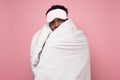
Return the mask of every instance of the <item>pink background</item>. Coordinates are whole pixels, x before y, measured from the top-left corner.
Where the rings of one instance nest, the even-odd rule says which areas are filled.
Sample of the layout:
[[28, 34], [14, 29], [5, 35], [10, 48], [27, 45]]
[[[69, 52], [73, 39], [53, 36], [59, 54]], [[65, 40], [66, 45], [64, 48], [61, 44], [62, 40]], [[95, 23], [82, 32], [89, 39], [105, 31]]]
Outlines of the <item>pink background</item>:
[[81, 29], [83, 30], [87, 37], [89, 42], [91, 58], [91, 72], [92, 80], [120, 80], [120, 28], [120, 1], [118, 0], [1, 0], [0, 3], [0, 80], [33, 80], [32, 77], [30, 66], [30, 56], [29, 58], [30, 52], [30, 45], [33, 34], [39, 29], [43, 26], [46, 20], [45, 17], [45, 13], [49, 7], [53, 4], [62, 4], [66, 6], [68, 8], [69, 12], [69, 17], [73, 19], [74, 23]]

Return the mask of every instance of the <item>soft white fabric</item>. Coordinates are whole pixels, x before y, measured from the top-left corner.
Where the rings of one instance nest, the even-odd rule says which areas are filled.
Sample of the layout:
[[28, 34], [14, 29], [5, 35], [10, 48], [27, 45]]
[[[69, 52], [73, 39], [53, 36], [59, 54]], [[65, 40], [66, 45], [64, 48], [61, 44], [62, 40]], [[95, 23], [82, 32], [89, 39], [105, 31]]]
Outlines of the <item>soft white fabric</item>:
[[55, 10], [50, 10], [52, 11], [48, 12], [47, 17], [48, 18], [46, 18], [48, 23], [52, 21], [56, 18], [65, 19], [67, 19], [67, 15], [65, 11], [61, 9], [53, 9]]
[[[31, 52], [30, 57], [32, 70], [34, 78], [34, 80], [91, 80], [90, 77], [90, 60], [89, 49], [87, 39], [84, 34], [83, 31], [77, 29], [75, 25], [73, 23], [71, 19], [69, 19], [63, 23], [57, 28], [53, 31], [52, 32], [47, 23], [41, 30], [40, 30], [35, 34], [32, 40], [31, 47]], [[41, 54], [40, 55], [40, 60], [38, 59], [38, 55], [41, 50], [43, 45], [45, 41], [47, 41], [46, 42], [43, 49]], [[39, 61], [38, 65], [36, 62], [34, 62], [38, 60]], [[35, 67], [34, 64], [37, 64]]]

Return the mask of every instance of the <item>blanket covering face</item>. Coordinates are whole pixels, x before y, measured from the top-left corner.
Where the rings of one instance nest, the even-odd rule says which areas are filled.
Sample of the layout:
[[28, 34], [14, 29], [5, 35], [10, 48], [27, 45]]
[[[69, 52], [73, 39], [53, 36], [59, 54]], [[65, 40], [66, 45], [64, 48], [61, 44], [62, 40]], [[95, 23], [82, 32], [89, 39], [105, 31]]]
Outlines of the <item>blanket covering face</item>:
[[42, 29], [41, 29], [37, 32], [34, 34], [31, 45], [31, 55], [30, 53], [31, 67], [33, 73], [34, 79], [35, 80], [91, 80], [90, 77], [90, 57], [88, 44], [87, 39], [84, 34], [82, 30], [78, 30], [76, 26], [74, 24], [71, 19], [68, 19], [68, 20], [64, 22], [57, 28], [53, 31], [50, 29], [48, 24], [45, 24]]

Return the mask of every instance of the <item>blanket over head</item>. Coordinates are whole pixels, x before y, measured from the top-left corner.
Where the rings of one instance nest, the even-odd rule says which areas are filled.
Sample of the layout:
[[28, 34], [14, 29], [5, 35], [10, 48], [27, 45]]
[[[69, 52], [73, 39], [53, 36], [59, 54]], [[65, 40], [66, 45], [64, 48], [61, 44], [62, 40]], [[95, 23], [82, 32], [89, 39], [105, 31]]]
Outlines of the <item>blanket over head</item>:
[[36, 33], [35, 34], [32, 40], [31, 47], [31, 52], [30, 56], [32, 71], [34, 75], [34, 80], [91, 80], [90, 77], [90, 60], [89, 49], [87, 39], [84, 34], [83, 31], [77, 29], [77, 28], [74, 24], [71, 19], [68, 19], [68, 20], [64, 22], [57, 28], [53, 31], [50, 28], [48, 24], [45, 24], [43, 28]]

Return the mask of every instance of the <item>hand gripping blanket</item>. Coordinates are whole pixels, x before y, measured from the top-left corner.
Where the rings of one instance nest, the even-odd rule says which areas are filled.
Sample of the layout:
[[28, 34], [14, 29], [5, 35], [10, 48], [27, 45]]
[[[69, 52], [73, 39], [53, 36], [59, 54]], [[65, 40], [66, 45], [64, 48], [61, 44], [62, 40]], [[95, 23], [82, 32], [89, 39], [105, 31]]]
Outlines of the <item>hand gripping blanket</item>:
[[31, 53], [30, 55], [31, 65], [32, 73], [33, 71], [34, 80], [91, 80], [90, 77], [90, 57], [88, 44], [87, 39], [84, 34], [83, 31], [77, 29], [71, 19], [68, 19], [68, 20], [64, 22], [57, 28], [53, 31], [52, 31], [48, 25], [49, 24], [45, 24], [42, 29], [37, 32], [33, 37], [31, 45]]

